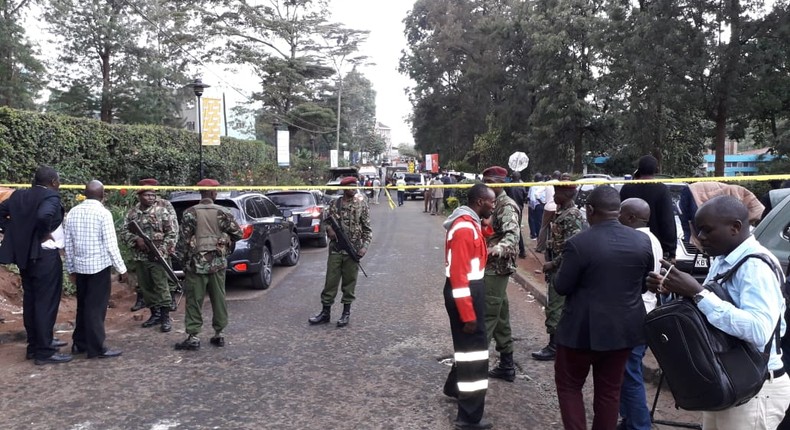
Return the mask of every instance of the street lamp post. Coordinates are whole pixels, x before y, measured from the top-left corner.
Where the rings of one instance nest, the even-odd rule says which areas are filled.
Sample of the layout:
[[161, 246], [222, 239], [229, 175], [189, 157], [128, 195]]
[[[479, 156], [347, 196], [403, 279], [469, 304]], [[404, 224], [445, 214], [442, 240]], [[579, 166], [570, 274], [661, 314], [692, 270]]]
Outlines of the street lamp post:
[[197, 106], [196, 110], [197, 114], [198, 131], [199, 141], [199, 178], [201, 181], [204, 177], [204, 172], [202, 142], [202, 129], [201, 106], [201, 97], [205, 89], [210, 87], [210, 85], [204, 84], [200, 78], [196, 78], [191, 84], [187, 85], [192, 88], [197, 99]]

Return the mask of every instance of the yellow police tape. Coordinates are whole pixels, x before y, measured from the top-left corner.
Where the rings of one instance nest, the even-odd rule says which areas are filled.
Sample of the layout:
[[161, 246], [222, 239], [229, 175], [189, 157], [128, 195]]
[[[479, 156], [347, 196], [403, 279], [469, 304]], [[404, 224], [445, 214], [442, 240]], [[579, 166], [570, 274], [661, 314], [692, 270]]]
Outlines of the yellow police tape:
[[[591, 178], [580, 181], [540, 182], [512, 182], [487, 184], [490, 186], [503, 187], [544, 185], [559, 186], [597, 185], [623, 183], [681, 183], [704, 182], [749, 182], [779, 180], [790, 180], [790, 174], [769, 175], [712, 177], [661, 178], [646, 180], [615, 178], [609, 180], [602, 178]], [[261, 191], [284, 190], [330, 190], [363, 189], [373, 190], [377, 187], [370, 186], [338, 186], [316, 185], [268, 185], [264, 186], [246, 185], [209, 187], [195, 186], [172, 186], [104, 185], [105, 190], [126, 190], [130, 191], [145, 190], [178, 191], [193, 191], [206, 190], [229, 191]], [[471, 188], [475, 183], [466, 183], [467, 184], [419, 185], [391, 185], [381, 186], [382, 189], [394, 190], [448, 188]], [[84, 190], [85, 185], [63, 184], [59, 188], [64, 189]], [[13, 188], [29, 188], [31, 184], [0, 184], [0, 187]]]

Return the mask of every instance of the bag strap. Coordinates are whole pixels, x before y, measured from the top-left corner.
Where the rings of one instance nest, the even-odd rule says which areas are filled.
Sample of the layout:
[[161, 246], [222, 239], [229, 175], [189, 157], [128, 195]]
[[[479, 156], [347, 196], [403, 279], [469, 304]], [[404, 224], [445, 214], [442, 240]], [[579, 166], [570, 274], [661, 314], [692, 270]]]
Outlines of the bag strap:
[[[750, 258], [756, 258], [764, 262], [771, 267], [772, 271], [777, 278], [780, 284], [780, 289], [784, 295], [783, 274], [780, 268], [777, 268], [773, 261], [767, 255], [760, 253], [753, 253], [744, 257], [734, 264], [732, 268], [722, 273], [715, 275], [712, 281], [713, 285], [706, 283], [703, 287], [711, 291], [723, 300], [728, 302], [734, 304], [731, 296], [723, 286], [723, 283], [729, 281], [743, 264]], [[777, 353], [780, 353], [781, 343], [781, 325], [782, 317], [781, 312], [774, 331], [774, 332], [764, 349], [763, 354], [767, 356], [770, 352], [774, 339], [776, 339], [776, 347]], [[790, 271], [790, 266], [787, 270]]]

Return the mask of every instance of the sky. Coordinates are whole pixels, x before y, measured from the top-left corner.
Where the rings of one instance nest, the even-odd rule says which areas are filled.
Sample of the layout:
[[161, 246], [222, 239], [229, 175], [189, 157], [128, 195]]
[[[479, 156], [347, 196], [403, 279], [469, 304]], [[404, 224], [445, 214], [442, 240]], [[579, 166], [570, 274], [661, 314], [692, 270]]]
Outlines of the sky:
[[[371, 82], [376, 92], [377, 120], [392, 128], [392, 143], [394, 148], [403, 143], [413, 147], [413, 139], [407, 117], [413, 110], [404, 89], [412, 85], [412, 80], [398, 72], [398, 64], [402, 51], [406, 45], [406, 39], [403, 33], [403, 20], [414, 4], [414, 0], [389, 0], [385, 1], [365, 0], [328, 0], [331, 14], [330, 21], [343, 23], [348, 28], [371, 31], [368, 38], [361, 48], [361, 54], [368, 56], [371, 64], [360, 69]], [[253, 92], [259, 90], [259, 80], [249, 72], [241, 71], [235, 73], [227, 71], [222, 65], [203, 64], [196, 68], [205, 83], [213, 86], [205, 91], [204, 97], [221, 97], [225, 94], [228, 109], [241, 103]], [[57, 50], [47, 41], [48, 32], [42, 20], [35, 18], [40, 17], [40, 9], [34, 7], [26, 20], [27, 36], [41, 44], [42, 51], [46, 54], [51, 54]], [[244, 136], [231, 130], [231, 135]]]
[[383, 1], [361, 0], [330, 0], [330, 8], [333, 14], [332, 20], [343, 23], [350, 28], [371, 31], [368, 39], [361, 49], [363, 55], [367, 55], [374, 65], [365, 67], [361, 70], [371, 82], [377, 94], [376, 100], [378, 121], [392, 128], [392, 136], [393, 148], [402, 143], [413, 145], [411, 130], [406, 118], [411, 113], [412, 108], [404, 89], [412, 85], [412, 81], [406, 76], [399, 73], [397, 69], [402, 50], [406, 47], [403, 20], [414, 4], [414, 0], [391, 0]]

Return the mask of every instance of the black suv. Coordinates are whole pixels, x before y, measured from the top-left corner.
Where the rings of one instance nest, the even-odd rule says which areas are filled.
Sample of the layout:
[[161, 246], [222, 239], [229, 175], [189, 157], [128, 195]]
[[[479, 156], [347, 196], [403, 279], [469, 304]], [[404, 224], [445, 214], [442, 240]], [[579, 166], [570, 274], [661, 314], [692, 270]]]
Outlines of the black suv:
[[326, 206], [323, 195], [320, 191], [294, 190], [287, 191], [273, 191], [266, 193], [267, 197], [282, 210], [290, 210], [295, 217], [296, 228], [299, 238], [305, 240], [315, 240], [318, 247], [325, 247], [329, 244], [325, 228], [322, 224], [326, 217]]
[[[215, 200], [216, 204], [229, 208], [243, 233], [243, 238], [236, 243], [233, 253], [228, 256], [227, 275], [232, 276], [244, 276], [250, 278], [254, 289], [266, 289], [271, 285], [273, 266], [275, 262], [288, 266], [296, 265], [300, 257], [300, 245], [295, 225], [290, 219], [291, 215], [290, 211], [280, 211], [272, 201], [261, 193], [249, 192], [220, 192]], [[198, 203], [202, 197], [197, 192], [174, 192], [169, 199], [176, 211], [180, 223], [184, 210]]]

